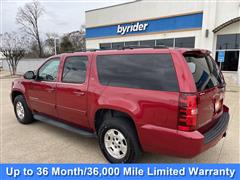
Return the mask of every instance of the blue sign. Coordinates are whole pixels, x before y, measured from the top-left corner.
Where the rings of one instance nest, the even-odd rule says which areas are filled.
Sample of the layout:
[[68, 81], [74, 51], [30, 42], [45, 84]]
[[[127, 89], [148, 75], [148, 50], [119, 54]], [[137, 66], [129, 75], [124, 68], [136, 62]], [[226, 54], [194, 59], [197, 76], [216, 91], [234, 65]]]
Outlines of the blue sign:
[[190, 14], [186, 15], [169, 17], [150, 20], [141, 21], [137, 21], [129, 23], [115, 25], [96, 27], [90, 28], [86, 28], [86, 38], [99, 38], [103, 37], [120, 36], [125, 36], [133, 34], [153, 33], [155, 32], [168, 31], [193, 29], [198, 28], [202, 28], [202, 25], [203, 13], [197, 13], [193, 14]]
[[218, 62], [222, 63], [223, 61], [224, 63], [225, 55], [225, 51], [219, 51], [218, 54]]
[[0, 164], [0, 179], [3, 180], [48, 180], [46, 179], [53, 180], [62, 180], [60, 179], [69, 180], [75, 179], [78, 180], [84, 177], [84, 180], [104, 179], [105, 180], [129, 179], [131, 180], [136, 179], [142, 180], [144, 177], [144, 180], [161, 179], [191, 179], [209, 179], [216, 178], [219, 180], [225, 179], [227, 180], [240, 178], [240, 164]]

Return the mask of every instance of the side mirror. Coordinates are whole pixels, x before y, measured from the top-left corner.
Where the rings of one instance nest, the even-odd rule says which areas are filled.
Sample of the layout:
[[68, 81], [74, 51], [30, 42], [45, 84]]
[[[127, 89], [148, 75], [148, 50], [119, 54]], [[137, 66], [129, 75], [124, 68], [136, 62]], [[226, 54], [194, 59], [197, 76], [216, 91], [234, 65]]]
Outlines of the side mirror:
[[34, 79], [35, 77], [35, 73], [32, 71], [27, 71], [24, 75], [23, 77], [26, 79]]

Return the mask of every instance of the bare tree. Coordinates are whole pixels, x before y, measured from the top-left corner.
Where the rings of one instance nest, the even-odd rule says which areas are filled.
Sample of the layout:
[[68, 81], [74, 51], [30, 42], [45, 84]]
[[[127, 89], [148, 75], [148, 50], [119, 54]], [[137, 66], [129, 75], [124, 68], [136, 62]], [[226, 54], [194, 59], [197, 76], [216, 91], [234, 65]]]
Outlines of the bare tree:
[[74, 31], [68, 34], [67, 36], [71, 42], [75, 50], [77, 50], [84, 51], [86, 48], [85, 32], [85, 26], [83, 25], [82, 24], [79, 31]]
[[28, 42], [26, 38], [17, 34], [15, 33], [17, 32], [14, 32], [10, 33], [4, 33], [2, 37], [2, 42], [0, 48], [0, 50], [6, 58], [9, 68], [11, 75], [15, 75], [16, 74], [17, 66], [19, 62], [24, 56], [27, 49]]
[[19, 23], [24, 31], [31, 36], [37, 41], [39, 52], [39, 57], [43, 57], [43, 50], [39, 32], [39, 28], [38, 23], [40, 16], [43, 14], [44, 10], [40, 3], [37, 1], [33, 1], [33, 2], [25, 4], [26, 5], [22, 8], [19, 8], [18, 11], [16, 18], [17, 23]]

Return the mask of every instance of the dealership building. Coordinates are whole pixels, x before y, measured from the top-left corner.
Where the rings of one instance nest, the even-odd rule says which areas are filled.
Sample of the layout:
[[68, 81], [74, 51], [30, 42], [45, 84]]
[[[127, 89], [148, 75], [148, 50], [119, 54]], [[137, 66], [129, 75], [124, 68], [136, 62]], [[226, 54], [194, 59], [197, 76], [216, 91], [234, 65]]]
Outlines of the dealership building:
[[155, 46], [164, 45], [170, 47], [203, 48], [210, 50], [216, 59], [220, 56], [224, 56], [224, 61], [221, 68], [225, 71], [236, 71], [240, 72], [240, 1], [211, 1], [173, 0], [163, 1], [139, 0], [132, 2], [86, 11], [86, 45], [88, 49], [117, 49], [126, 46]]

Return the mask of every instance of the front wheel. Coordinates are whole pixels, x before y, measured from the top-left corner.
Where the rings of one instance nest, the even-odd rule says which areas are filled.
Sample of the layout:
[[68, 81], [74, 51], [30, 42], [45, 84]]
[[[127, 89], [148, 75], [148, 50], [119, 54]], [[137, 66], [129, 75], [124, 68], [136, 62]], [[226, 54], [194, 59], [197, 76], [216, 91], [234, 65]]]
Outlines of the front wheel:
[[134, 127], [128, 122], [128, 119], [122, 118], [112, 118], [103, 122], [103, 123], [100, 127], [98, 132], [99, 138], [99, 144], [102, 152], [108, 161], [112, 163], [130, 163], [134, 162], [140, 157], [142, 153]]
[[17, 118], [18, 121], [23, 124], [28, 124], [33, 122], [34, 121], [31, 110], [29, 108], [24, 97], [25, 96], [19, 95], [16, 98], [15, 96], [14, 103], [14, 108], [15, 114]]

